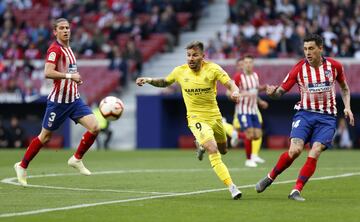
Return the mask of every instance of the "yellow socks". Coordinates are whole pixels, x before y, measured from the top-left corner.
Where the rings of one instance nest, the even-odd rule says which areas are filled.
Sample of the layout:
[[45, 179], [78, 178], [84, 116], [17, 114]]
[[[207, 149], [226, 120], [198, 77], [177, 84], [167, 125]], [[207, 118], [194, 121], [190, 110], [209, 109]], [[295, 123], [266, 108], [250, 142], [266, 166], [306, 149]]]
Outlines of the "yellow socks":
[[260, 148], [261, 148], [262, 141], [262, 137], [260, 137], [260, 138], [256, 140], [252, 140], [252, 153], [253, 155], [258, 156]]
[[228, 170], [224, 163], [222, 162], [220, 153], [218, 151], [217, 153], [211, 154], [209, 154], [209, 159], [212, 167], [215, 172], [221, 181], [222, 181], [228, 186], [229, 186], [233, 183]]

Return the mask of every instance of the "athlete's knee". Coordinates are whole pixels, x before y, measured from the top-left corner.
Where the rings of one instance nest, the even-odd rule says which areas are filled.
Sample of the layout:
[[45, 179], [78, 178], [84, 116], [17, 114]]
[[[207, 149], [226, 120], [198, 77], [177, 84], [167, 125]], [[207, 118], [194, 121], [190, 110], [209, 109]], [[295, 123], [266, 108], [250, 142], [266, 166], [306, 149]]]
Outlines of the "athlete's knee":
[[256, 140], [261, 138], [262, 136], [262, 130], [255, 130], [254, 133], [254, 138], [252, 139]]
[[207, 150], [208, 154], [213, 154], [218, 152], [217, 144], [216, 144], [215, 140], [212, 140], [205, 142], [202, 146]]
[[45, 133], [46, 132], [41, 132], [38, 137], [42, 144], [47, 144], [45, 143], [49, 142], [52, 136], [52, 134], [47, 132]]
[[309, 151], [309, 155], [310, 157], [318, 159], [321, 153], [325, 148], [325, 145], [322, 144], [318, 142], [315, 142], [312, 146], [311, 150]]
[[99, 124], [94, 124], [89, 130], [92, 134], [97, 135], [98, 135], [101, 129], [100, 130]]
[[289, 151], [289, 156], [292, 158], [297, 158], [301, 153], [304, 147], [304, 141], [302, 139], [296, 138], [292, 138], [291, 141], [291, 143]]

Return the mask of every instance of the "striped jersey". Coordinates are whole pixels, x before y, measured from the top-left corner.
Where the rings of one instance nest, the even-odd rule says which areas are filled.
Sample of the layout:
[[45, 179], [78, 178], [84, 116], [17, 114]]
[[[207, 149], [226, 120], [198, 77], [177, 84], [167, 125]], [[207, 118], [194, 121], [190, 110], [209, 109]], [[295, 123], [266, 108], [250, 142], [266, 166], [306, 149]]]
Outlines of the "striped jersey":
[[[51, 63], [56, 65], [55, 70], [64, 73], [73, 73], [77, 72], [76, 59], [70, 47], [65, 47], [56, 41], [50, 45], [50, 46], [47, 52], [46, 63]], [[69, 103], [73, 102], [80, 97], [78, 90], [77, 83], [69, 79], [53, 79], [53, 88], [48, 96], [48, 100], [58, 103]]]
[[249, 96], [240, 97], [239, 103], [236, 106], [236, 113], [239, 114], [257, 114], [258, 109], [257, 100], [258, 95], [259, 81], [258, 75], [255, 71], [251, 74], [237, 73], [234, 74], [233, 79], [235, 83], [239, 88], [240, 93], [242, 92], [246, 92], [252, 94]]
[[336, 115], [337, 111], [336, 106], [336, 99], [335, 80], [340, 83], [342, 83], [346, 80], [345, 76], [344, 69], [341, 63], [331, 58], [322, 58], [322, 64], [317, 68], [312, 67], [307, 61], [306, 59], [302, 60], [295, 65], [285, 78], [281, 86], [285, 91], [289, 91], [295, 83], [297, 83], [301, 94], [301, 99], [295, 106], [295, 110], [304, 110], [327, 114]]

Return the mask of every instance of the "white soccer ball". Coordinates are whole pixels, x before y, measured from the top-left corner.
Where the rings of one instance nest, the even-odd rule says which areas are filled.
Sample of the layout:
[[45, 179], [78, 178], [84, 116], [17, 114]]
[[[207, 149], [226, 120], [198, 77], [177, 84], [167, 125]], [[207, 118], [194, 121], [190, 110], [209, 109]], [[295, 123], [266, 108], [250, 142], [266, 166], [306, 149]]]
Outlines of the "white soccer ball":
[[113, 96], [108, 96], [101, 100], [101, 101], [99, 105], [99, 109], [101, 113], [104, 118], [110, 121], [112, 121], [116, 120], [120, 118], [122, 114], [124, 109], [124, 105], [122, 101], [118, 98]]

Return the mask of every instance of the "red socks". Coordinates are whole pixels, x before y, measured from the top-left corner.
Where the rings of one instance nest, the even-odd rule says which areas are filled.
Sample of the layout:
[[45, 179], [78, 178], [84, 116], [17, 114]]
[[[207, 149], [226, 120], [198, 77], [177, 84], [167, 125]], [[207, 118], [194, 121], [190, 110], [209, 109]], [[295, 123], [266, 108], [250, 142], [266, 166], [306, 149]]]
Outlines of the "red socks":
[[78, 159], [82, 159], [82, 158], [85, 153], [91, 146], [94, 142], [97, 136], [97, 135], [92, 134], [88, 130], [83, 136], [77, 149], [76, 153], [73, 155]]
[[252, 141], [248, 139], [244, 139], [244, 144], [246, 156], [247, 160], [250, 160], [251, 159], [252, 147]]
[[28, 165], [30, 162], [37, 154], [42, 147], [43, 145], [39, 139], [40, 138], [36, 137], [31, 142], [25, 153], [23, 158], [20, 164], [20, 166], [24, 168], [25, 170], [28, 166]]
[[317, 159], [310, 157], [308, 157], [307, 160], [304, 165], [300, 171], [298, 178], [294, 187], [294, 189], [301, 191], [308, 180], [313, 174], [315, 172], [317, 161]]
[[270, 178], [273, 180], [286, 169], [291, 165], [294, 160], [289, 156], [288, 151], [285, 151], [280, 157], [276, 165], [269, 174]]
[[243, 140], [244, 144], [244, 145], [246, 156], [247, 159], [251, 159], [252, 148], [252, 144], [250, 139], [249, 141], [246, 137], [245, 133], [240, 131], [238, 133], [238, 138], [242, 140]]

